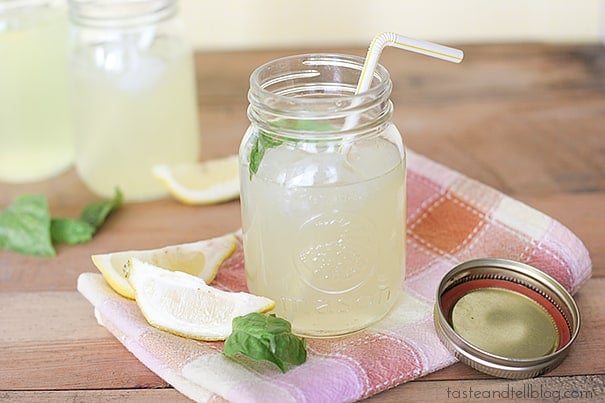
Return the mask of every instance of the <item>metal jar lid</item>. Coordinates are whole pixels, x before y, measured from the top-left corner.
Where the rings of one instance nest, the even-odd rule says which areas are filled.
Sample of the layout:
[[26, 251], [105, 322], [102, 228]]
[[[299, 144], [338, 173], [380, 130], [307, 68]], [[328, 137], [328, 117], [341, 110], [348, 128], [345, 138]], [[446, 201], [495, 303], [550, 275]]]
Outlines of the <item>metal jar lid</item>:
[[555, 368], [566, 356], [579, 331], [580, 325], [580, 314], [575, 301], [562, 285], [549, 275], [529, 265], [511, 260], [487, 258], [473, 260], [460, 264], [447, 273], [439, 284], [434, 312], [435, 328], [443, 344], [462, 362], [480, 371], [494, 376], [513, 379], [529, 378], [543, 374]]

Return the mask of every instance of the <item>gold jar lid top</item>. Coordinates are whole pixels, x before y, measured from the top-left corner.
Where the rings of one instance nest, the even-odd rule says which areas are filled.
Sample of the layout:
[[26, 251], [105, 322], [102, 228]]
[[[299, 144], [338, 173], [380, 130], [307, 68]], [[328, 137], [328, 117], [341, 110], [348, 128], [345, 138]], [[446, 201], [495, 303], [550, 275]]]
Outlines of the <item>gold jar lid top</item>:
[[555, 368], [567, 354], [578, 333], [580, 326], [580, 314], [575, 301], [562, 285], [549, 275], [527, 264], [505, 259], [486, 258], [473, 260], [458, 265], [445, 275], [438, 287], [434, 315], [436, 331], [444, 345], [462, 362], [482, 372], [503, 378], [520, 379], [541, 375]]

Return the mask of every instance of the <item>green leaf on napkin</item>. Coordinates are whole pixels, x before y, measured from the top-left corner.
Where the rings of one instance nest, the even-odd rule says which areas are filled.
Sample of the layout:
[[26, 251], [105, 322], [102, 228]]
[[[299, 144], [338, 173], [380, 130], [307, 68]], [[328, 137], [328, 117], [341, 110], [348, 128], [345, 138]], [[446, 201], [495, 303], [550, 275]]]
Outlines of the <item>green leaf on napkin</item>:
[[269, 361], [278, 366], [282, 372], [286, 372], [288, 365], [300, 365], [306, 361], [307, 356], [305, 340], [297, 337], [291, 331], [291, 325], [287, 320], [277, 317], [273, 314], [267, 315], [255, 313], [233, 318], [232, 334], [225, 341], [223, 353], [229, 358], [241, 354], [258, 361]]
[[15, 198], [10, 206], [3, 211], [0, 211], [0, 247], [4, 249], [35, 256], [55, 256], [56, 253], [52, 245], [50, 230], [50, 214], [46, 198], [42, 195], [26, 195]]

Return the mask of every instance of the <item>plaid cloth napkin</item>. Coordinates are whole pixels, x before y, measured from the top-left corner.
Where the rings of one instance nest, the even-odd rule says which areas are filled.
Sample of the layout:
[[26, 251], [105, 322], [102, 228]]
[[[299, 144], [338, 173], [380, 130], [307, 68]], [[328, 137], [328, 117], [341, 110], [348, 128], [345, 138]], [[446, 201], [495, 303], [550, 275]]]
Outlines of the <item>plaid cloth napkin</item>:
[[[145, 365], [183, 394], [196, 401], [269, 402], [333, 402], [358, 400], [448, 366], [456, 361], [440, 342], [434, 330], [432, 312], [437, 286], [443, 275], [459, 262], [480, 257], [497, 257], [518, 260], [542, 269], [557, 279], [573, 293], [591, 276], [591, 263], [587, 250], [576, 236], [555, 220], [493, 189], [466, 177], [413, 152], [408, 151], [408, 194], [407, 267], [403, 298], [386, 318], [366, 330], [344, 337], [328, 339], [307, 339], [309, 357], [306, 363], [283, 374], [272, 364], [248, 362], [244, 366], [222, 356], [222, 342], [200, 342], [179, 337], [150, 327], [141, 314], [135, 302], [120, 297], [109, 288], [99, 274], [85, 273], [78, 280], [78, 289], [94, 306], [97, 319]], [[246, 290], [242, 249], [241, 245], [221, 267], [213, 286], [234, 291]]]

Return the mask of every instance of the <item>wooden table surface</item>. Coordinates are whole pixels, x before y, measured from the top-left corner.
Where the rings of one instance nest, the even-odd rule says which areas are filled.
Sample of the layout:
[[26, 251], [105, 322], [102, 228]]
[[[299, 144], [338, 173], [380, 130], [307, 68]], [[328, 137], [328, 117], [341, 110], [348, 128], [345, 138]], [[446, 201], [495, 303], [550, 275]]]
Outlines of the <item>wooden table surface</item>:
[[[593, 278], [575, 295], [584, 320], [581, 332], [567, 359], [553, 373], [520, 383], [491, 378], [459, 364], [374, 396], [375, 401], [464, 401], [462, 392], [505, 390], [506, 386], [542, 392], [541, 397], [577, 397], [605, 400], [605, 309], [605, 260], [605, 49], [597, 45], [503, 45], [460, 46], [466, 53], [465, 61], [459, 66], [395, 50], [385, 50], [381, 60], [393, 77], [394, 119], [408, 147], [518, 199], [554, 217], [575, 232], [588, 248], [593, 262]], [[125, 249], [146, 249], [220, 235], [240, 227], [239, 202], [203, 207], [189, 207], [167, 198], [158, 201], [127, 204], [114, 214], [91, 242], [76, 246], [60, 246], [55, 258], [35, 258], [0, 250], [0, 400], [15, 401], [184, 401], [188, 400], [147, 369], [107, 331], [96, 323], [91, 305], [74, 289], [80, 272], [96, 272], [89, 255]], [[302, 51], [284, 50], [228, 53], [198, 53], [196, 57], [203, 160], [235, 153], [248, 122], [246, 116], [248, 75], [257, 66], [273, 58]], [[15, 196], [27, 193], [43, 193], [48, 197], [52, 216], [76, 217], [86, 203], [98, 199], [83, 186], [73, 169], [55, 178], [39, 183], [16, 185], [0, 183], [0, 209], [7, 207]], [[329, 49], [340, 52], [365, 55], [365, 49]]]

